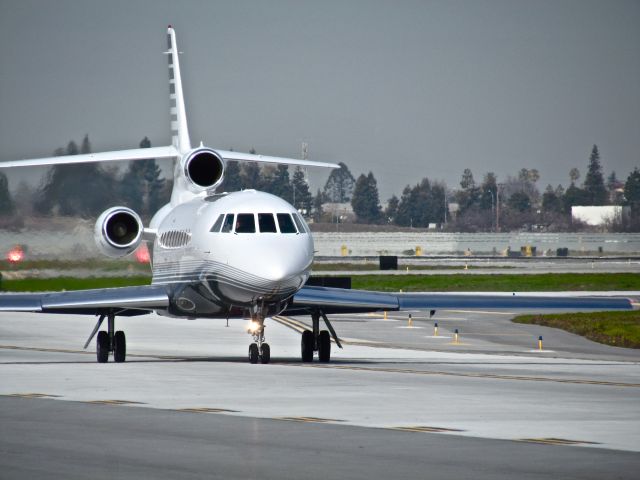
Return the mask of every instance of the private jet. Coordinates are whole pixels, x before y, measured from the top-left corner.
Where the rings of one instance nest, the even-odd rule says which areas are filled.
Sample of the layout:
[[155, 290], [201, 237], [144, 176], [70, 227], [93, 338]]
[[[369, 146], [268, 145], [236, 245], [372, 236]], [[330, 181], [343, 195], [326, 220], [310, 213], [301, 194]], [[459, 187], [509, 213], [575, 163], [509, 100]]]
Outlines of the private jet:
[[[265, 340], [265, 319], [281, 314], [310, 315], [312, 328], [301, 335], [301, 360], [330, 362], [332, 341], [343, 348], [327, 314], [419, 309], [467, 308], [631, 309], [628, 299], [605, 297], [545, 297], [541, 296], [423, 293], [382, 293], [305, 285], [309, 278], [314, 257], [314, 243], [309, 226], [292, 205], [274, 195], [254, 190], [218, 193], [228, 161], [252, 162], [323, 168], [339, 168], [337, 164], [224, 151], [203, 146], [192, 147], [188, 130], [175, 30], [170, 25], [167, 30], [169, 87], [172, 144], [168, 146], [4, 162], [0, 168], [166, 158], [175, 159], [173, 189], [170, 202], [159, 210], [145, 228], [139, 215], [129, 207], [115, 206], [108, 209], [96, 220], [94, 232], [96, 244], [104, 255], [115, 258], [130, 255], [145, 241], [151, 253], [152, 280], [151, 285], [37, 294], [0, 294], [0, 311], [91, 315], [99, 318], [84, 347], [88, 346], [96, 335], [97, 362], [106, 363], [111, 354], [115, 363], [125, 362], [126, 340], [124, 331], [115, 329], [115, 319], [155, 312], [160, 315], [188, 319], [226, 319], [239, 317], [250, 319], [248, 332], [253, 336], [247, 355], [251, 363], [270, 363], [270, 346]], [[106, 330], [100, 330], [106, 318]], [[320, 319], [327, 327], [320, 329]]]

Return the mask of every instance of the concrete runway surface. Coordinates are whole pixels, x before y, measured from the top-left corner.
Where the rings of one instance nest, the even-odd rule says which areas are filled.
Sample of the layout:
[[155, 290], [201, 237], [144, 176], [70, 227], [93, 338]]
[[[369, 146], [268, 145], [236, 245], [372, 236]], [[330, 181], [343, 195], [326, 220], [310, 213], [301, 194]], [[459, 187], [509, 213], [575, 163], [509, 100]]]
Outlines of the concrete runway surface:
[[[17, 313], [0, 314], [0, 478], [488, 478], [636, 478], [640, 461], [640, 352], [595, 344], [568, 333], [542, 327], [511, 324], [512, 312], [438, 311], [434, 318], [418, 311], [378, 315], [333, 316], [335, 328], [345, 341], [344, 351], [333, 347], [331, 364], [301, 364], [299, 358], [299, 330], [309, 323], [305, 317], [268, 319], [266, 332], [272, 353], [271, 365], [249, 365], [245, 354], [251, 338], [244, 332], [246, 321], [192, 321], [168, 319], [152, 315], [117, 320], [117, 328], [127, 331], [128, 355], [126, 364], [96, 364], [93, 343], [87, 353], [80, 349], [94, 324], [93, 317]], [[536, 350], [538, 335], [544, 335], [543, 352]], [[459, 343], [452, 342], [455, 328], [459, 330]], [[408, 328], [408, 313], [412, 314], [412, 328]]]

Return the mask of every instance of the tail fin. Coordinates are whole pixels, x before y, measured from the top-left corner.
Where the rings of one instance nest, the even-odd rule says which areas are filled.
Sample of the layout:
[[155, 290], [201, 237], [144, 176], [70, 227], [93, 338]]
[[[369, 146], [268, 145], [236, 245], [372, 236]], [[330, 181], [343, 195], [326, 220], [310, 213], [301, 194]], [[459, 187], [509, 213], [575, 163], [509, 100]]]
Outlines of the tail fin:
[[170, 24], [167, 31], [168, 49], [166, 53], [168, 57], [170, 97], [170, 111], [172, 138], [172, 144], [182, 155], [191, 149], [187, 123], [179, 62], [179, 52], [177, 47], [175, 31]]

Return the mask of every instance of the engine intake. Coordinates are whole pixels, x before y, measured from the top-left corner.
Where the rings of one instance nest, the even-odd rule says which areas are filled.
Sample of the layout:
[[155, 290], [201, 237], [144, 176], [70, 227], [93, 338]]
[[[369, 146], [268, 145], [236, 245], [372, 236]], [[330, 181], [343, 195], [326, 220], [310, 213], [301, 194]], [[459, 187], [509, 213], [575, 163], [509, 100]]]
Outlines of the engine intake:
[[199, 191], [211, 189], [215, 187], [222, 182], [224, 171], [224, 161], [215, 150], [201, 148], [193, 151], [187, 155], [183, 161], [183, 170], [186, 177], [194, 190]]
[[94, 230], [94, 238], [98, 247], [102, 253], [110, 257], [116, 258], [125, 256], [135, 251], [142, 241], [143, 225], [139, 216], [132, 210], [126, 207], [113, 207], [102, 213], [96, 222]]

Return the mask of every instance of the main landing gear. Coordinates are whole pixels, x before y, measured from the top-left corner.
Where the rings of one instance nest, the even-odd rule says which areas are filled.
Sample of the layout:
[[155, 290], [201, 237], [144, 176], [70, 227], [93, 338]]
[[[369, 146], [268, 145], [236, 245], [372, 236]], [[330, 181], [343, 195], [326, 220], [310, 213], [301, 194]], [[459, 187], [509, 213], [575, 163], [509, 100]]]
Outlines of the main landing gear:
[[[302, 333], [301, 340], [301, 357], [303, 362], [308, 363], [313, 361], [314, 352], [318, 352], [318, 358], [319, 362], [324, 363], [330, 362], [331, 352], [331, 338], [332, 336], [338, 347], [343, 348], [330, 322], [322, 311], [314, 311], [311, 316], [312, 318], [312, 331], [306, 330]], [[320, 317], [322, 317], [329, 330], [320, 330]]]
[[[97, 332], [96, 345], [97, 363], [108, 363], [109, 353], [113, 353], [113, 358], [116, 363], [121, 363], [125, 361], [126, 355], [126, 339], [124, 331], [115, 331], [115, 314], [110, 312], [106, 315], [102, 314], [84, 346], [85, 350]], [[98, 331], [105, 317], [108, 319], [108, 327], [107, 331]]]
[[264, 329], [264, 318], [256, 317], [250, 321], [249, 332], [253, 338], [253, 343], [250, 344], [248, 354], [249, 362], [253, 364], [261, 363], [267, 365], [270, 361], [270, 348], [269, 344], [265, 342]]

